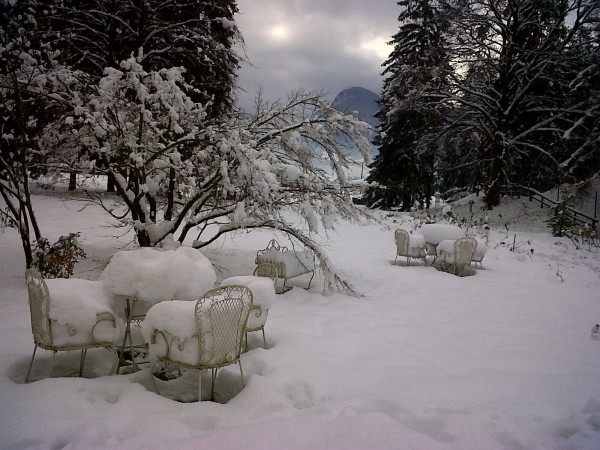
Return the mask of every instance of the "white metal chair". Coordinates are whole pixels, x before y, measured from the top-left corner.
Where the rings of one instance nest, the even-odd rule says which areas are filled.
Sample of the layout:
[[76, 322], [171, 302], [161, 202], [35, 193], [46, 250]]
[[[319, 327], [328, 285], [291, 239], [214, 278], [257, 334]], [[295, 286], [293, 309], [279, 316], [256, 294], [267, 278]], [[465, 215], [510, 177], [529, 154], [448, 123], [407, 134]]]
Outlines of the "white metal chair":
[[452, 272], [456, 275], [463, 274], [466, 267], [470, 267], [473, 255], [477, 246], [477, 241], [473, 238], [463, 237], [465, 238], [460, 238], [454, 241], [454, 251], [443, 255], [443, 260], [441, 261], [441, 265], [446, 271], [450, 271], [450, 267], [452, 267]]
[[[168, 329], [170, 324], [178, 320], [177, 314], [181, 303], [189, 303], [180, 301], [162, 302], [150, 308], [145, 321], [151, 321], [153, 328], [149, 345], [150, 357], [157, 360], [152, 368], [153, 380], [156, 373], [156, 368], [159, 363], [176, 366], [178, 371], [182, 368], [199, 370], [198, 397], [201, 401], [202, 385], [201, 380], [202, 370], [211, 369], [211, 400], [214, 400], [214, 386], [219, 368], [238, 362], [242, 381], [245, 386], [240, 358], [242, 343], [249, 312], [252, 308], [253, 300], [252, 292], [245, 286], [234, 285], [220, 287], [210, 290], [194, 304], [195, 329], [192, 335], [186, 337], [178, 336]], [[169, 378], [169, 368], [165, 367], [165, 375]], [[166, 325], [161, 327], [161, 322]]]
[[[247, 346], [247, 342], [248, 332], [258, 331], [262, 331], [264, 347], [266, 350], [267, 346], [264, 328], [268, 312], [268, 308], [262, 308], [258, 307], [258, 311], [251, 311], [250, 315], [254, 314], [255, 320], [262, 323], [257, 323], [256, 326], [252, 326], [251, 321], [249, 316], [248, 324], [246, 328], [246, 348]], [[277, 278], [277, 269], [275, 265], [270, 263], [259, 263], [255, 269], [253, 274], [256, 276], [269, 278], [273, 281], [274, 289]]]
[[277, 268], [273, 263], [269, 263], [259, 262], [254, 270], [253, 275], [261, 277], [266, 277], [271, 278], [275, 282], [278, 276]]
[[397, 250], [394, 265], [396, 262], [399, 255], [407, 258], [407, 265], [410, 265], [410, 258], [416, 258], [426, 260], [426, 251], [425, 242], [419, 243], [415, 245], [415, 243], [411, 243], [411, 236], [406, 230], [400, 229], [395, 229], [395, 241]]
[[310, 273], [311, 275], [306, 289], [310, 289], [311, 284], [315, 274], [316, 265], [315, 256], [312, 252], [306, 250], [302, 251], [291, 251], [285, 246], [280, 245], [277, 240], [273, 239], [268, 243], [266, 248], [258, 251], [255, 261], [257, 266], [264, 263], [269, 263], [274, 265], [277, 271], [277, 278], [283, 278], [283, 284], [280, 293], [284, 293], [291, 289], [287, 284], [289, 280]]
[[[117, 329], [116, 317], [109, 311], [96, 314], [96, 323], [89, 329], [78, 329], [76, 325], [70, 324], [66, 325], [60, 324], [51, 317], [51, 299], [47, 285], [39, 272], [34, 269], [27, 269], [25, 275], [29, 298], [32, 331], [35, 346], [25, 381], [28, 382], [36, 352], [38, 347], [53, 352], [50, 367], [49, 376], [52, 375], [55, 354], [59, 351], [81, 351], [79, 370], [79, 376], [82, 376], [87, 350], [93, 348], [105, 348], [113, 353], [115, 360], [112, 368], [111, 375], [115, 372], [118, 361], [118, 355], [113, 346], [113, 342], [108, 339], [97, 336], [98, 327], [104, 325]], [[57, 339], [57, 333], [68, 336], [68, 339]]]
[[488, 244], [488, 236], [484, 234], [483, 238], [477, 239], [477, 245], [472, 258], [471, 261], [473, 263], [476, 269], [478, 263], [482, 270], [482, 261], [486, 253]]

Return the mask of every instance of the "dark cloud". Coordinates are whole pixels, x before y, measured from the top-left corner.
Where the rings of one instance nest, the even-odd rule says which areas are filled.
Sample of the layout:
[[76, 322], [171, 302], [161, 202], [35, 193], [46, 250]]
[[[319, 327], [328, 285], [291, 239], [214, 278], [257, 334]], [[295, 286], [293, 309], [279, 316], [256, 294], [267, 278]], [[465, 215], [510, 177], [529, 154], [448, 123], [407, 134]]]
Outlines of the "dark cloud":
[[311, 90], [323, 90], [332, 97], [340, 91], [350, 86], [361, 86], [378, 93], [381, 88], [381, 65], [392, 49], [385, 44], [397, 30], [397, 18], [400, 8], [394, 0], [238, 0], [239, 13], [236, 21], [245, 39], [247, 56], [251, 64], [244, 64], [239, 73], [239, 85], [245, 92], [240, 93], [240, 104], [248, 105], [258, 89], [262, 87], [266, 98], [270, 100], [285, 97], [290, 91], [301, 87]]

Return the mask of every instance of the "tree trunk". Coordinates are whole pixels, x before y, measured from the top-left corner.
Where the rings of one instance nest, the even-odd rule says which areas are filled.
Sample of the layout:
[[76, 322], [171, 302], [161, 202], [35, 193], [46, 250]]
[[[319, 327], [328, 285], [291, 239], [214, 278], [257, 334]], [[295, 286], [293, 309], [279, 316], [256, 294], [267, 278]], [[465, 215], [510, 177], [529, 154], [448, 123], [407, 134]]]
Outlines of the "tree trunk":
[[497, 156], [493, 161], [490, 175], [491, 182], [486, 191], [484, 198], [486, 205], [489, 210], [493, 209], [493, 207], [500, 204], [501, 194], [502, 179], [503, 167], [503, 160]]
[[70, 172], [69, 177], [69, 183], [68, 190], [71, 191], [75, 191], [76, 189], [77, 178], [77, 174], [74, 170]]
[[26, 262], [26, 268], [32, 268], [33, 259], [32, 248], [30, 238], [30, 232], [29, 221], [26, 209], [25, 210], [22, 206], [19, 212], [19, 221], [18, 225], [19, 229], [19, 233], [21, 240]]
[[109, 170], [107, 180], [107, 188], [106, 192], [111, 193], [117, 192], [116, 191], [114, 177], [114, 175]]
[[153, 247], [153, 244], [151, 240], [147, 230], [136, 230], [136, 235], [139, 247]]

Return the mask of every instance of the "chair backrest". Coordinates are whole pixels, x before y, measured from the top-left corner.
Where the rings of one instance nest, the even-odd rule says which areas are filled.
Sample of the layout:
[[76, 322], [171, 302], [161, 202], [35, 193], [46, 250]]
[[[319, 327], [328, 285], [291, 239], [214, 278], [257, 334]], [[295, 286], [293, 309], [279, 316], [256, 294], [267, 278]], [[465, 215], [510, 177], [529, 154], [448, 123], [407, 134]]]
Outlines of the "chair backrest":
[[48, 288], [42, 276], [37, 270], [31, 268], [26, 270], [25, 274], [25, 278], [28, 291], [31, 319], [32, 332], [35, 344], [42, 344], [46, 346], [53, 346], [52, 328], [49, 314], [50, 310], [50, 297]]
[[456, 240], [454, 244], [454, 254], [455, 264], [470, 264], [472, 258], [476, 247], [477, 247], [477, 241], [472, 238], [464, 237]]
[[215, 367], [236, 362], [240, 356], [243, 338], [249, 312], [253, 303], [253, 295], [248, 287], [237, 285], [219, 287], [207, 292], [196, 303], [195, 312], [199, 338], [199, 363], [208, 367]]
[[404, 256], [408, 254], [409, 244], [409, 234], [406, 230], [400, 229], [395, 229], [395, 240], [397, 248], [397, 255]]
[[254, 271], [254, 275], [261, 277], [265, 277], [270, 278], [275, 282], [278, 277], [278, 272], [277, 268], [274, 264], [270, 263], [264, 263], [260, 262], [257, 266]]

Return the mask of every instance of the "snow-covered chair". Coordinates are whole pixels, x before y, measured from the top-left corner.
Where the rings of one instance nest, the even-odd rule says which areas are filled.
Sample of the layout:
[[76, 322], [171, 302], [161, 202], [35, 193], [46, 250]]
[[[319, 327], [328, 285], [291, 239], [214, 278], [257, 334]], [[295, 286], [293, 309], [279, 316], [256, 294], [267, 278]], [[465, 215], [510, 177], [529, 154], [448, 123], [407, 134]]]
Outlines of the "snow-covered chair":
[[200, 370], [198, 393], [201, 401], [201, 382], [202, 370], [211, 370], [211, 400], [214, 400], [214, 386], [219, 368], [238, 362], [243, 386], [244, 384], [243, 373], [240, 359], [242, 343], [249, 312], [252, 308], [253, 298], [252, 292], [246, 286], [224, 286], [210, 290], [195, 302], [175, 300], [158, 303], [150, 308], [142, 325], [142, 333], [149, 346], [149, 357], [154, 363], [151, 369], [153, 376], [159, 363], [165, 363], [164, 374], [169, 377], [169, 365], [176, 366], [178, 372], [182, 368]]
[[258, 263], [253, 273], [255, 276], [271, 278], [275, 282], [278, 275], [277, 268], [274, 264], [270, 263]]
[[110, 375], [117, 369], [118, 355], [114, 347], [122, 335], [123, 325], [111, 309], [109, 297], [105, 293], [101, 282], [75, 279], [59, 279], [47, 281], [61, 284], [70, 291], [60, 302], [51, 295], [47, 284], [38, 271], [34, 269], [26, 269], [25, 278], [28, 291], [33, 338], [35, 346], [25, 381], [28, 382], [36, 352], [38, 347], [53, 352], [48, 376], [52, 376], [55, 354], [60, 351], [81, 351], [79, 370], [79, 376], [82, 376], [87, 350], [94, 348], [105, 348], [113, 354], [115, 359]]
[[485, 235], [481, 238], [477, 239], [477, 245], [472, 258], [471, 261], [473, 263], [476, 269], [478, 263], [481, 269], [482, 267], [482, 261], [486, 253], [488, 244], [488, 237], [489, 236]]
[[[448, 273], [452, 267], [452, 271], [455, 275], [464, 274], [465, 267], [470, 267], [473, 255], [477, 246], [477, 241], [472, 238], [464, 237], [451, 241], [443, 241], [438, 245], [437, 250], [438, 257], [440, 260], [439, 264], [442, 269], [448, 271]], [[450, 246], [446, 244], [451, 244]]]
[[[239, 285], [248, 287], [251, 291], [253, 295], [253, 303], [245, 329], [246, 348], [247, 348], [248, 332], [262, 331], [264, 348], [267, 348], [265, 333], [264, 329], [270, 307], [275, 300], [276, 293], [275, 290], [275, 276], [259, 276], [254, 275], [252, 276], [233, 276], [222, 281], [221, 286]], [[263, 267], [268, 264], [259, 264], [260, 270], [255, 270], [255, 273], [269, 273], [273, 275], [274, 271], [276, 277], [276, 270], [273, 265], [271, 269]]]
[[407, 258], [407, 266], [410, 265], [410, 258], [416, 258], [423, 259], [426, 263], [426, 243], [423, 235], [419, 234], [411, 235], [406, 230], [400, 229], [395, 229], [396, 256], [393, 264], [395, 264], [399, 255]]
[[427, 255], [433, 257], [432, 265], [434, 265], [438, 256], [437, 249], [438, 244], [445, 240], [455, 240], [465, 236], [464, 230], [457, 226], [448, 224], [431, 223], [433, 224], [425, 224], [418, 230], [425, 236]]
[[258, 251], [255, 261], [257, 266], [264, 263], [273, 264], [277, 270], [277, 278], [284, 279], [281, 292], [285, 292], [290, 289], [286, 287], [288, 280], [294, 278], [310, 273], [311, 277], [308, 283], [307, 289], [309, 289], [315, 273], [315, 255], [308, 251], [291, 251], [285, 246], [280, 245], [274, 238], [268, 244], [266, 248]]

